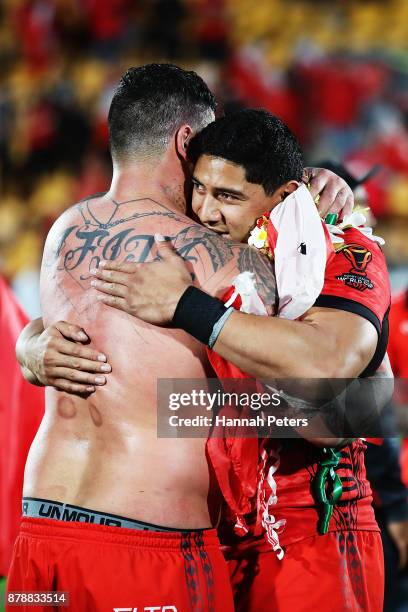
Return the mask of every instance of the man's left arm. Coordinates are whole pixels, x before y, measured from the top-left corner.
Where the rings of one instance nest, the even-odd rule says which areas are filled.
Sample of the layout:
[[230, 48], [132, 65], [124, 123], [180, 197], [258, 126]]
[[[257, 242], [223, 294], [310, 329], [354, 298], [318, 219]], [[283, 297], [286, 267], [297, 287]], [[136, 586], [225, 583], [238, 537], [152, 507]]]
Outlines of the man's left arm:
[[376, 330], [370, 322], [355, 314], [339, 310], [330, 310], [322, 308], [312, 308], [297, 322], [274, 317], [261, 317], [238, 312], [232, 314], [222, 329], [213, 348], [220, 355], [246, 372], [258, 378], [350, 378], [358, 376], [367, 366], [375, 353], [378, 338]]
[[[366, 368], [376, 351], [378, 336], [376, 329], [372, 322], [359, 314], [332, 308], [315, 307], [306, 313], [301, 320], [293, 321], [275, 317], [262, 317], [235, 311], [226, 320], [213, 346], [215, 351], [244, 371], [258, 378], [337, 378], [356, 377]], [[194, 335], [194, 328], [200, 333], [203, 327], [209, 328], [207, 319], [211, 310], [223, 312], [216, 304], [220, 301], [197, 288], [191, 290], [192, 280], [183, 260], [176, 253], [169, 242], [162, 242], [157, 244], [162, 261], [141, 265], [106, 263], [96, 274], [100, 281], [97, 288], [105, 295], [100, 297], [105, 303], [123, 310], [150, 323], [168, 325], [172, 323]], [[124, 275], [116, 271], [126, 267], [128, 280], [124, 281]], [[257, 274], [258, 281], [262, 281], [262, 275]], [[196, 301], [193, 305], [190, 300], [190, 295]], [[199, 333], [198, 338], [203, 341]]]
[[390, 305], [390, 285], [385, 259], [380, 246], [354, 227], [344, 232], [344, 241], [327, 264], [323, 289], [314, 306], [298, 320], [294, 321], [277, 318], [266, 318], [234, 312], [223, 326], [213, 347], [216, 352], [250, 374], [259, 378], [275, 377], [321, 378], [346, 378], [372, 375], [383, 361], [388, 341], [388, 313]]

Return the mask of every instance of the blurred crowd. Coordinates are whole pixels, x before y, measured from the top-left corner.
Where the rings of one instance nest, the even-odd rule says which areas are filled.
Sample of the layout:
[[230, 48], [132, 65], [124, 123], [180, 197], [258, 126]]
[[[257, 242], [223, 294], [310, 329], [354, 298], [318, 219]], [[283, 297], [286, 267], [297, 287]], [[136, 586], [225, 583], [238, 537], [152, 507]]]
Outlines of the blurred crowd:
[[106, 116], [113, 90], [122, 72], [129, 66], [154, 61], [171, 61], [198, 71], [217, 95], [220, 113], [244, 106], [264, 107], [282, 117], [297, 134], [304, 148], [308, 164], [329, 160], [344, 163], [353, 176], [362, 176], [378, 163], [380, 169], [365, 185], [368, 201], [378, 221], [376, 232], [385, 237], [389, 265], [397, 266], [394, 281], [402, 286], [408, 260], [408, 163], [408, 4], [405, 0], [333, 2], [286, 0], [45, 0], [1, 0], [0, 5], [0, 63], [3, 69], [0, 79], [0, 149], [2, 198], [0, 204], [0, 273], [8, 279], [31, 316], [38, 314], [38, 270], [44, 238], [54, 218], [65, 208], [83, 196], [107, 189], [111, 170], [107, 146]]
[[[377, 166], [356, 196], [368, 201], [377, 224], [375, 233], [383, 236], [394, 289], [404, 289], [395, 302], [391, 318], [391, 343], [389, 349], [396, 375], [408, 377], [408, 100], [408, 0], [330, 0], [72, 0], [0, 0], [0, 159], [0, 275], [10, 283], [29, 317], [39, 316], [38, 280], [41, 255], [45, 237], [54, 219], [67, 207], [86, 195], [104, 191], [109, 186], [111, 170], [106, 119], [111, 97], [118, 79], [127, 67], [154, 61], [170, 61], [199, 72], [217, 96], [220, 113], [247, 106], [265, 108], [280, 116], [295, 131], [303, 146], [308, 165], [324, 162], [341, 163], [357, 181]], [[370, 477], [376, 491], [376, 508], [383, 533], [387, 564], [387, 610], [407, 611], [408, 572], [400, 586], [397, 579], [398, 551], [408, 559], [408, 519], [407, 490], [402, 484], [398, 468], [399, 444], [392, 437], [368, 457]], [[408, 485], [408, 442], [404, 443], [403, 478]], [[399, 403], [406, 409], [408, 401], [405, 396]]]

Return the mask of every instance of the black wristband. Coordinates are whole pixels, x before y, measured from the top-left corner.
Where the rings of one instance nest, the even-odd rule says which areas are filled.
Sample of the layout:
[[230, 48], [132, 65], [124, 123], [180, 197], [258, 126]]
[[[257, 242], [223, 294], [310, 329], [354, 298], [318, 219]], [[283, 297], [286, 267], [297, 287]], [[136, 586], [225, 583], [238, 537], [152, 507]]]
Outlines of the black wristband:
[[226, 313], [226, 309], [222, 301], [213, 297], [194, 286], [189, 286], [182, 295], [177, 305], [172, 321], [174, 327], [182, 329], [204, 344], [208, 345], [214, 326], [221, 317]]

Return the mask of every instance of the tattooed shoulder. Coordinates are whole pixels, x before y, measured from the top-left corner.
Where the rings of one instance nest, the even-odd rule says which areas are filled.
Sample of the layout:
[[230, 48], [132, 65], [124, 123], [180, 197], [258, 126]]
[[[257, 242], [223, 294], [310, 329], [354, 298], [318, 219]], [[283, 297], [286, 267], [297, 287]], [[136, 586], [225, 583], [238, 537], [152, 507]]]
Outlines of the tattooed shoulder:
[[184, 260], [189, 261], [196, 265], [201, 264], [208, 267], [207, 276], [215, 273], [233, 259], [234, 255], [233, 249], [233, 245], [210, 230], [197, 224], [192, 224], [180, 230], [174, 238], [168, 237], [172, 242], [175, 249]]
[[[58, 269], [70, 273], [80, 269], [81, 273], [78, 280], [85, 280], [89, 278], [89, 269], [97, 267], [101, 259], [109, 260], [132, 261], [140, 263], [151, 260], [154, 243], [154, 231], [149, 230], [155, 226], [158, 218], [185, 225], [189, 220], [159, 203], [147, 198], [143, 198], [119, 202], [110, 198], [103, 201], [103, 207], [97, 200], [101, 196], [93, 196], [81, 201], [69, 209], [56, 221], [49, 234], [44, 255], [43, 266], [53, 265], [58, 261]], [[137, 206], [142, 202], [148, 206]]]
[[238, 266], [241, 271], [249, 270], [254, 273], [258, 292], [264, 302], [272, 307], [274, 312], [277, 312], [278, 297], [274, 267], [274, 263], [265, 256], [259, 253], [255, 248], [248, 246], [241, 245], [238, 257]]
[[62, 214], [50, 231], [44, 253], [43, 266], [57, 266], [58, 270], [73, 276], [80, 285], [90, 278], [90, 269], [96, 267], [102, 259], [113, 261], [133, 261], [139, 263], [155, 260], [156, 254], [154, 236], [158, 220], [168, 222], [173, 232], [167, 236], [181, 256], [193, 266], [195, 274], [201, 279], [209, 280], [222, 277], [223, 269], [234, 270], [236, 274], [248, 270], [254, 273], [258, 290], [265, 303], [273, 306], [276, 301], [276, 286], [274, 273], [270, 261], [249, 246], [231, 242], [160, 203], [146, 198], [118, 202], [103, 195], [98, 195], [82, 200]]
[[195, 224], [187, 227], [180, 231], [172, 241], [178, 253], [187, 261], [191, 262], [195, 267], [200, 266], [203, 270], [202, 277], [209, 281], [215, 275], [225, 266], [234, 261], [237, 273], [247, 271], [254, 272], [257, 289], [265, 304], [269, 305], [275, 310], [277, 299], [276, 281], [272, 262], [253, 248], [243, 244], [231, 242], [202, 226]]

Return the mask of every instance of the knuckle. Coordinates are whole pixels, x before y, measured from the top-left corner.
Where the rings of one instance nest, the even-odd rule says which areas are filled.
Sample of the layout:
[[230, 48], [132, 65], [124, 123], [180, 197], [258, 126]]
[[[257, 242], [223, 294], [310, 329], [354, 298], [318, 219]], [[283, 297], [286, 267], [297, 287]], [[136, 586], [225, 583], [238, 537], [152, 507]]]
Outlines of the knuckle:
[[46, 369], [45, 368], [42, 372], [41, 379], [44, 385], [54, 385], [55, 377], [52, 372]]
[[46, 369], [54, 365], [54, 358], [49, 352], [45, 352], [43, 356], [43, 363]]
[[55, 337], [51, 336], [47, 336], [46, 340], [45, 338], [44, 345], [46, 350], [50, 350], [54, 349], [57, 343]]

